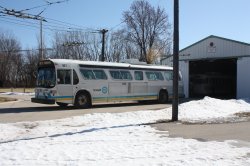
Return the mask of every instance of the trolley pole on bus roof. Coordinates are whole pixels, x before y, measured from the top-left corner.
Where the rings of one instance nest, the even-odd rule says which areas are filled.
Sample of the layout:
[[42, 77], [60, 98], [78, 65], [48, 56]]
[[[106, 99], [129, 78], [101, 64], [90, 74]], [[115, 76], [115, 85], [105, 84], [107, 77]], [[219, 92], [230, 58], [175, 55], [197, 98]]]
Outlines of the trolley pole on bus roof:
[[179, 0], [174, 0], [174, 25], [173, 42], [173, 93], [172, 110], [172, 121], [178, 121], [178, 98], [179, 100], [178, 92], [178, 88], [179, 70]]

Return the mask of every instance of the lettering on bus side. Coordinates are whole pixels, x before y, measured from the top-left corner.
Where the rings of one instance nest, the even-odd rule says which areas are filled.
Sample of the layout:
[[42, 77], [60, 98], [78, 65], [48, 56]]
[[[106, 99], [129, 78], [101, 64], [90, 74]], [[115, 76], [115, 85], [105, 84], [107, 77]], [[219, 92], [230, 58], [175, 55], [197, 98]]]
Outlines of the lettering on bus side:
[[105, 94], [108, 92], [108, 88], [105, 86], [103, 87], [102, 88], [102, 93]]
[[100, 92], [102, 90], [100, 89], [93, 89], [94, 92]]

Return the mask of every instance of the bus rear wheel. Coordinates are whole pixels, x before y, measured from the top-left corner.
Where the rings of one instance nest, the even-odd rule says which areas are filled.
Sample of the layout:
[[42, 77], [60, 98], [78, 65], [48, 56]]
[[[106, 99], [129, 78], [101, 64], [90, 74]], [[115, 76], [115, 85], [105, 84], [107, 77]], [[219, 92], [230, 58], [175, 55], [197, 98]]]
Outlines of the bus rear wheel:
[[158, 102], [162, 104], [169, 102], [168, 101], [168, 95], [167, 91], [163, 90], [161, 90], [159, 94], [159, 97]]
[[77, 94], [75, 101], [75, 107], [80, 108], [86, 108], [90, 107], [91, 103], [90, 102], [90, 98], [88, 94], [86, 93], [81, 93]]
[[68, 103], [66, 103], [56, 102], [57, 105], [61, 107], [65, 107], [68, 106]]

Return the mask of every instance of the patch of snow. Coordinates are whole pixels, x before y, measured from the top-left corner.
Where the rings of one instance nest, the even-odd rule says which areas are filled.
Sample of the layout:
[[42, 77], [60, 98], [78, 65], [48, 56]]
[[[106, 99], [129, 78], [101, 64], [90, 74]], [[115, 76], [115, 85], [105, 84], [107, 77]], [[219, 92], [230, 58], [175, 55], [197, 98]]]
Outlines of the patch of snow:
[[29, 92], [25, 93], [17, 92], [3, 92], [5, 93], [0, 93], [2, 95], [15, 95], [28, 96], [34, 96], [35, 94], [36, 93]]
[[[250, 165], [250, 146], [241, 147], [237, 146], [237, 141], [230, 140], [222, 142], [211, 141], [209, 142], [201, 142], [193, 139], [173, 138], [169, 138], [167, 134], [163, 132], [159, 132], [144, 123], [151, 123], [164, 118], [171, 119], [171, 109], [165, 109], [156, 111], [143, 111], [120, 113], [113, 114], [109, 113], [98, 113], [64, 119], [45, 121], [12, 123], [6, 124], [0, 124], [0, 165], [112, 165], [199, 165], [203, 164], [208, 165]], [[207, 122], [216, 121], [220, 119], [235, 118], [235, 113], [242, 112], [250, 112], [250, 104], [243, 100], [222, 100], [205, 97], [203, 100], [193, 101], [181, 104], [179, 108], [179, 119], [183, 121], [203, 121]]]

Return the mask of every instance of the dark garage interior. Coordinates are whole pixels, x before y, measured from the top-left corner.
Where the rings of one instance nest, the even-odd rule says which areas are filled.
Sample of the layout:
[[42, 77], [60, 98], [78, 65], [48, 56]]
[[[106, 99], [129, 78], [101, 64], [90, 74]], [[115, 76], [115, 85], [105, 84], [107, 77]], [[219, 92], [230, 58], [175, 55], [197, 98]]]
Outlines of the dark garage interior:
[[237, 59], [216, 59], [212, 60], [204, 60], [190, 61], [189, 64], [189, 96], [192, 97], [202, 97], [207, 96], [226, 99], [235, 98], [236, 98], [236, 93], [237, 71]]

